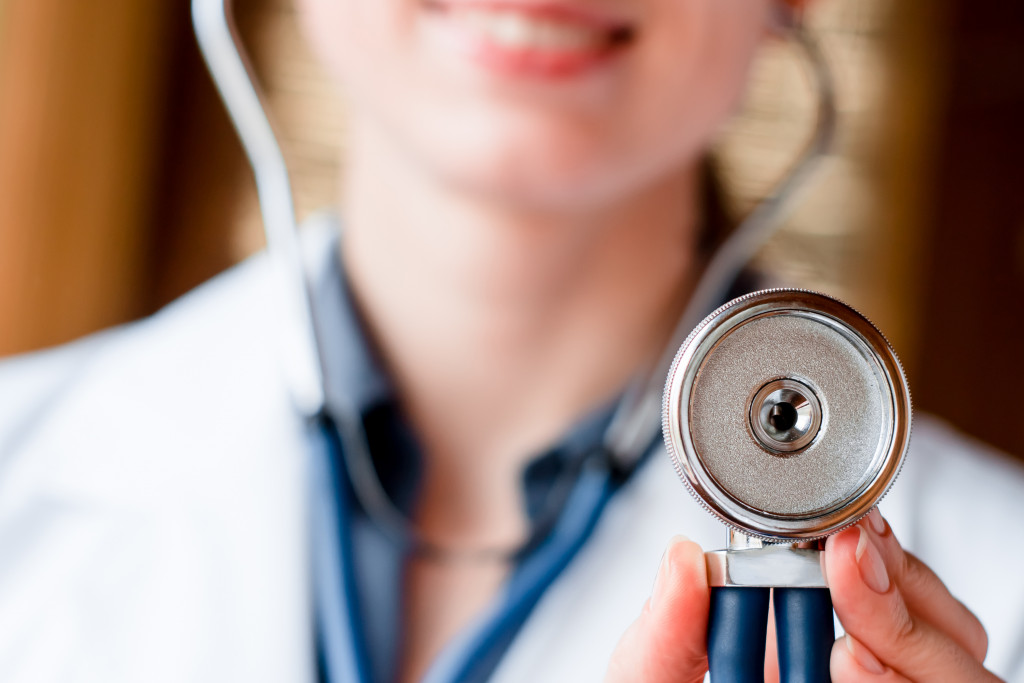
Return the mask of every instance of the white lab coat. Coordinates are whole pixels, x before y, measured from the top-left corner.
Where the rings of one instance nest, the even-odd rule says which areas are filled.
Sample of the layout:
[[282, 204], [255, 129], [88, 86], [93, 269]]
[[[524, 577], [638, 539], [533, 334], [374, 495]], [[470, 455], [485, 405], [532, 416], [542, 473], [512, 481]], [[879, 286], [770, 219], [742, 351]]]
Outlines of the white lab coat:
[[[314, 680], [307, 502], [309, 453], [321, 442], [291, 407], [275, 354], [275, 320], [266, 258], [256, 257], [210, 282], [149, 319], [68, 346], [0, 364], [0, 680], [7, 682], [272, 681], [295, 683]], [[933, 419], [917, 418], [908, 465], [882, 508], [904, 543], [925, 559], [989, 628], [989, 666], [1011, 680], [1024, 681], [1024, 473]], [[545, 595], [494, 675], [501, 683], [600, 681], [611, 650], [648, 595], [665, 543], [681, 532], [710, 549], [725, 543], [724, 529], [693, 502], [662, 453], [655, 454], [611, 503], [588, 545]]]

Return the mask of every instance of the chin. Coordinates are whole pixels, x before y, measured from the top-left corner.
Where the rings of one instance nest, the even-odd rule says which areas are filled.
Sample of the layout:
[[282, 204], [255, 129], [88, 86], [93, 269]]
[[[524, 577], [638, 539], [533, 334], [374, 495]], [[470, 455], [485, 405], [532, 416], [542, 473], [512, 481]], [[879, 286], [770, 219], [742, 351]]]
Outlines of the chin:
[[524, 125], [520, 119], [515, 126], [449, 126], [444, 130], [420, 137], [421, 162], [459, 189], [484, 199], [528, 211], [583, 212], [597, 210], [641, 190], [645, 185], [684, 166], [696, 156], [696, 151], [653, 149], [610, 131], [589, 128], [577, 122], [541, 120], [535, 118]]
[[489, 201], [529, 211], [575, 212], [589, 210], [614, 201], [618, 196], [629, 193], [616, 172], [598, 158], [590, 160], [554, 158], [542, 151], [532, 155], [516, 149], [514, 154], [447, 163], [441, 171], [446, 179], [464, 191]]

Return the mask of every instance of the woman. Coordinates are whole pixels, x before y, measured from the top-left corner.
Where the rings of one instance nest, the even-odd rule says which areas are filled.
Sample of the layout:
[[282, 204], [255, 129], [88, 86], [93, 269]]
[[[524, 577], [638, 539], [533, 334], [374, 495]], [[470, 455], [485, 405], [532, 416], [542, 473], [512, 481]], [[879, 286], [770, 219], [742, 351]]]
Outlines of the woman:
[[[0, 504], [0, 664], [7, 680], [302, 679], [318, 673], [329, 680], [510, 680], [698, 681], [704, 677], [708, 588], [698, 543], [677, 539], [665, 549], [649, 601], [643, 601], [665, 540], [679, 530], [706, 545], [719, 545], [720, 528], [689, 500], [657, 451], [582, 502], [571, 496], [551, 535], [528, 542], [568, 472], [580, 491], [578, 462], [597, 445], [625, 383], [659, 356], [702, 266], [709, 221], [702, 200], [702, 157], [742, 92], [752, 56], [771, 29], [776, 0], [300, 0], [307, 36], [345, 94], [350, 125], [339, 243], [333, 220], [306, 230], [315, 299], [330, 347], [325, 360], [343, 392], [329, 404], [331, 421], [360, 421], [384, 487], [425, 543], [410, 548], [372, 523], [347, 483], [346, 442], [329, 421], [318, 431], [295, 415], [274, 363], [267, 263], [257, 257], [145, 322], [4, 366], [3, 438], [5, 495]], [[829, 538], [825, 564], [837, 613], [847, 632], [833, 647], [834, 680], [995, 681], [983, 665], [989, 640], [979, 621], [925, 564], [905, 552], [877, 510], [856, 527]], [[966, 512], [982, 505], [1012, 526], [1024, 476], [995, 460], [966, 462], [967, 447], [944, 428], [925, 422], [902, 480], [888, 503], [894, 525], [970, 599], [992, 629], [993, 664], [1006, 676], [1024, 676], [1019, 654], [1024, 589], [1010, 581], [987, 583], [968, 557], [984, 548], [995, 567], [1013, 567], [1017, 550], [969, 524]], [[964, 470], [983, 500], [960, 488]]]

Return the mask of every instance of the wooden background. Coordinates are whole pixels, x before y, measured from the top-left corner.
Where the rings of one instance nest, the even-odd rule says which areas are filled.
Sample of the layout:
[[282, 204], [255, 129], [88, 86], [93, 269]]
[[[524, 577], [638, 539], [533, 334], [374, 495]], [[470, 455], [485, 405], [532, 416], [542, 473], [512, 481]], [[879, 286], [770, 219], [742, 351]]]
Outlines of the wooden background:
[[[799, 209], [760, 258], [787, 281], [837, 294], [863, 310], [887, 332], [907, 365], [917, 404], [1014, 453], [1024, 454], [1019, 385], [1024, 384], [1024, 172], [1024, 2], [1010, 0], [819, 0], [809, 16], [839, 77], [842, 130], [839, 146]], [[146, 314], [261, 247], [259, 219], [251, 176], [195, 49], [185, 0], [0, 0], [0, 356], [46, 347]], [[269, 90], [295, 182], [300, 215], [332, 204], [343, 170], [336, 165], [344, 136], [343, 108], [303, 46], [289, 0], [239, 0], [241, 24]], [[764, 50], [744, 112], [731, 125], [719, 149], [736, 209], [742, 211], [767, 189], [809, 132], [814, 102], [790, 48], [771, 44]]]

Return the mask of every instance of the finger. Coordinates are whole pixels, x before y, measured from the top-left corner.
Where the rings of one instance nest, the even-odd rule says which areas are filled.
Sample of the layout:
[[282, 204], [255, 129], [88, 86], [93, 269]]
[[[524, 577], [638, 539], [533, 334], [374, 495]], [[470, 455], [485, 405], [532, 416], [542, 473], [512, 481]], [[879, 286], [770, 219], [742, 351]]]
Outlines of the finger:
[[638, 681], [646, 683], [695, 683], [703, 680], [707, 667], [706, 645], [709, 593], [704, 555], [699, 545], [679, 536], [670, 543], [662, 560], [651, 597], [645, 605], [642, 613], [626, 632], [613, 653], [605, 683], [624, 683]]
[[767, 622], [767, 626], [765, 656], [764, 673], [765, 683], [780, 683], [780, 673], [779, 669], [777, 637], [774, 607], [774, 601], [769, 602], [769, 612]]
[[984, 669], [978, 661], [954, 640], [909, 610], [898, 585], [892, 580], [872, 534], [858, 525], [829, 538], [826, 553], [826, 571], [836, 612], [846, 631], [862, 644], [886, 666], [914, 681], [942, 682], [947, 681], [991, 681], [996, 679]]
[[863, 645], [848, 634], [836, 640], [833, 646], [830, 663], [830, 670], [832, 683], [859, 683], [863, 682], [880, 683], [910, 683], [908, 679], [892, 669], [886, 666]]
[[912, 554], [905, 552], [887, 523], [876, 507], [860, 525], [868, 528], [894, 582], [899, 588], [911, 611], [940, 631], [946, 633], [978, 661], [983, 662], [987, 653], [988, 643], [987, 633], [981, 623], [972, 612], [949, 592], [945, 585], [931, 569]]

